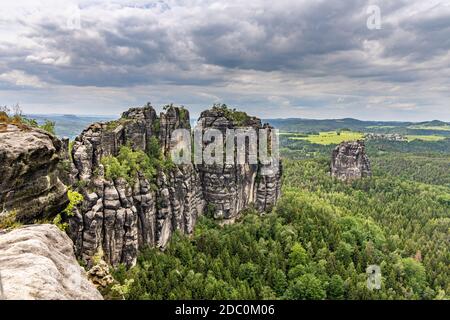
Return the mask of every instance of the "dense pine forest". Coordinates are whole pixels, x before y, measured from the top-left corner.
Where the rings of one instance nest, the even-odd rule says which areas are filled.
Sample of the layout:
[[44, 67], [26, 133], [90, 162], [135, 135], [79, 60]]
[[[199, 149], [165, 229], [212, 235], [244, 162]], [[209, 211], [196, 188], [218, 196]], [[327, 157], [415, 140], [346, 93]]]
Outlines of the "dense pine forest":
[[[329, 174], [331, 145], [317, 145], [298, 141], [294, 144], [283, 143], [284, 170], [283, 197], [270, 214], [261, 217], [253, 210], [246, 210], [236, 224], [221, 226], [208, 217], [202, 217], [191, 238], [177, 233], [164, 253], [154, 249], [148, 249], [140, 255], [137, 266], [128, 271], [121, 266], [114, 273], [117, 283], [106, 292], [108, 298], [145, 299], [448, 299], [450, 292], [450, 159], [447, 139], [441, 142], [367, 142], [367, 148], [372, 161], [374, 176], [350, 184], [333, 179]], [[377, 265], [381, 267], [382, 283], [380, 290], [368, 290], [366, 268], [370, 265]]]

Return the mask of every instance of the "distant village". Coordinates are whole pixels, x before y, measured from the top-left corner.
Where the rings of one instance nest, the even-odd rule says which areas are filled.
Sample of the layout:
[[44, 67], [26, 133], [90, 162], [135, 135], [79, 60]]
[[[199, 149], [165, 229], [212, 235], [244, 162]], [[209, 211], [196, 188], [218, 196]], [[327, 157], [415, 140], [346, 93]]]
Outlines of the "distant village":
[[404, 136], [400, 134], [395, 133], [391, 134], [375, 133], [368, 133], [366, 134], [365, 135], [365, 139], [368, 140], [379, 140], [398, 141], [407, 141], [407, 138]]

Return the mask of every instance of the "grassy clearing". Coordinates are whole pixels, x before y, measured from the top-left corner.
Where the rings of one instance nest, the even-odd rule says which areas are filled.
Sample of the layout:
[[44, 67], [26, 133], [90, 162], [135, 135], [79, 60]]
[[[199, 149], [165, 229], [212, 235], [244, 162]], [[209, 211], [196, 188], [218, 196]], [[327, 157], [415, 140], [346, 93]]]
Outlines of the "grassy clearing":
[[450, 126], [448, 125], [444, 125], [440, 126], [413, 126], [407, 127], [410, 129], [419, 130], [423, 130], [440, 131], [450, 131]]
[[414, 141], [415, 140], [419, 140], [428, 142], [432, 142], [441, 141], [446, 139], [446, 137], [437, 135], [407, 135], [408, 142]]
[[292, 136], [289, 140], [305, 140], [311, 143], [315, 144], [326, 145], [338, 144], [344, 141], [352, 141], [356, 140], [363, 139], [364, 135], [362, 133], [349, 131], [335, 132], [337, 131], [331, 131], [329, 132], [321, 132], [317, 135], [309, 135], [305, 137]]
[[368, 126], [367, 129], [393, 129], [398, 127], [396, 126], [390, 126], [386, 125], [384, 126]]

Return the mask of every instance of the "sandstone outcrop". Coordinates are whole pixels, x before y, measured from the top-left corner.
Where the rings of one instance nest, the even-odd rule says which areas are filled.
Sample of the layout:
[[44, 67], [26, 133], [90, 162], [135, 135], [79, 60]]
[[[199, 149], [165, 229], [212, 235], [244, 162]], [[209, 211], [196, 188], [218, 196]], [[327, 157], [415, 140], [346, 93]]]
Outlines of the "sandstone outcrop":
[[[70, 221], [69, 235], [74, 240], [76, 253], [88, 266], [92, 266], [92, 257], [102, 248], [105, 261], [112, 265], [123, 263], [129, 266], [135, 264], [139, 249], [147, 246], [165, 248], [175, 229], [187, 234], [192, 233], [198, 217], [212, 208], [215, 218], [233, 219], [244, 209], [253, 204], [261, 212], [270, 210], [280, 195], [281, 183], [281, 170], [274, 170], [261, 164], [251, 165], [230, 165], [222, 168], [192, 164], [174, 165], [168, 170], [159, 169], [153, 180], [140, 173], [133, 181], [122, 179], [105, 179], [105, 169], [102, 164], [102, 159], [107, 156], [118, 156], [121, 147], [129, 146], [134, 150], [141, 150], [148, 154], [152, 148], [152, 142], [156, 137], [163, 157], [168, 158], [173, 146], [172, 133], [177, 129], [191, 129], [189, 112], [183, 108], [169, 106], [158, 117], [152, 105], [148, 104], [142, 108], [133, 108], [124, 113], [119, 120], [106, 123], [95, 123], [85, 130], [75, 141], [71, 152], [74, 168], [71, 173], [75, 181], [74, 186], [84, 195], [84, 201]], [[245, 121], [234, 121], [216, 109], [203, 112], [199, 120], [204, 129], [209, 127], [223, 129], [241, 126], [258, 129], [269, 127], [256, 118], [245, 116]], [[262, 170], [269, 171], [269, 174], [261, 175]]]
[[364, 141], [360, 140], [359, 141], [349, 142], [343, 142], [334, 149], [332, 153], [331, 170], [331, 175], [334, 177], [344, 181], [350, 181], [366, 177], [370, 177], [372, 175], [370, 163], [368, 156], [366, 154]]
[[[261, 173], [262, 170], [270, 170], [269, 166], [265, 167], [259, 163], [250, 164], [250, 160], [240, 165], [235, 154], [233, 164], [218, 165], [214, 164], [203, 164], [198, 166], [201, 177], [205, 199], [214, 212], [215, 218], [224, 219], [233, 219], [244, 209], [253, 203], [260, 212], [267, 211], [275, 204], [281, 193], [281, 162], [272, 168], [272, 172]], [[228, 129], [235, 129], [239, 128], [244, 131], [251, 129], [256, 132], [255, 151], [259, 149], [259, 130], [267, 128], [270, 136], [272, 129], [268, 124], [263, 126], [260, 119], [248, 116], [243, 113], [220, 107], [215, 107], [209, 110], [202, 112], [197, 126], [203, 130], [210, 128], [220, 130], [224, 140], [223, 144], [226, 145], [226, 133]], [[245, 153], [248, 159], [249, 153], [249, 141], [247, 141]], [[237, 141], [233, 139], [236, 149], [238, 148]]]
[[91, 268], [88, 272], [88, 277], [89, 279], [97, 288], [102, 289], [106, 289], [110, 286], [114, 284], [114, 279], [111, 275], [110, 272], [110, 268], [108, 264], [103, 260], [101, 260]]
[[119, 152], [121, 146], [130, 146], [135, 150], [149, 151], [151, 138], [156, 137], [162, 150], [166, 155], [170, 147], [171, 133], [178, 128], [190, 128], [188, 110], [172, 107], [158, 117], [152, 106], [148, 105], [142, 108], [133, 108], [124, 113], [118, 121], [103, 124], [95, 123], [83, 132], [75, 141], [72, 152], [73, 161], [77, 171], [77, 179], [82, 187], [78, 189], [83, 193], [85, 200], [79, 211], [70, 221], [69, 233], [74, 241], [77, 255], [90, 265], [92, 258], [101, 247], [107, 262], [112, 265], [123, 263], [129, 266], [135, 263], [139, 248], [147, 246], [164, 248], [175, 229], [188, 234], [192, 232], [198, 216], [202, 214], [205, 205], [198, 173], [192, 165], [175, 166], [171, 171], [159, 171], [153, 182], [142, 175], [131, 184], [123, 179], [112, 181], [105, 179], [101, 158], [109, 155], [116, 156]]
[[62, 149], [61, 141], [50, 134], [42, 130], [25, 126], [18, 126], [10, 124], [3, 124], [0, 134], [0, 215], [4, 215], [8, 212], [14, 212], [16, 218], [22, 222], [29, 223], [36, 219], [48, 218], [64, 209], [68, 205], [67, 188], [59, 178], [58, 165], [61, 159]]
[[[84, 201], [74, 208], [73, 216], [61, 215], [68, 225], [69, 238], [53, 225], [31, 225], [8, 231], [0, 231], [0, 293], [6, 299], [102, 299], [100, 295], [76, 261], [75, 256], [82, 260], [90, 269], [89, 276], [103, 289], [111, 283], [107, 265], [135, 265], [140, 248], [151, 247], [165, 248], [175, 230], [191, 235], [199, 216], [208, 212], [218, 219], [232, 221], [246, 208], [253, 205], [260, 212], [269, 211], [280, 196], [281, 184], [281, 162], [277, 161], [276, 166], [264, 164], [258, 159], [257, 163], [213, 165], [188, 163], [176, 165], [170, 159], [175, 142], [173, 138], [175, 129], [186, 129], [191, 132], [189, 112], [183, 108], [169, 106], [158, 116], [151, 104], [140, 108], [133, 108], [123, 113], [120, 119], [106, 123], [94, 123], [82, 132], [71, 145], [67, 139], [60, 140], [45, 131], [23, 125], [1, 124], [0, 135], [0, 221], [11, 223], [11, 213], [16, 220], [26, 224], [49, 220], [66, 208], [69, 201], [67, 193], [69, 187], [81, 193]], [[254, 117], [226, 109], [215, 107], [202, 113], [199, 120], [200, 130], [217, 129], [224, 133], [229, 129], [253, 130], [257, 132], [268, 129], [270, 139], [274, 129]], [[104, 160], [118, 158], [124, 148], [158, 160], [149, 164], [152, 174], [138, 170], [130, 175], [110, 176], [110, 165], [104, 166]], [[100, 251], [104, 260], [100, 266], [94, 262]], [[251, 143], [260, 149], [259, 137]], [[199, 148], [205, 148], [208, 142], [202, 141]], [[245, 157], [250, 157], [249, 151], [244, 151]]]
[[7, 232], [0, 232], [0, 299], [15, 300], [103, 300], [102, 296], [88, 279], [83, 268], [79, 266], [73, 252], [73, 243], [66, 234], [53, 225], [30, 225]]

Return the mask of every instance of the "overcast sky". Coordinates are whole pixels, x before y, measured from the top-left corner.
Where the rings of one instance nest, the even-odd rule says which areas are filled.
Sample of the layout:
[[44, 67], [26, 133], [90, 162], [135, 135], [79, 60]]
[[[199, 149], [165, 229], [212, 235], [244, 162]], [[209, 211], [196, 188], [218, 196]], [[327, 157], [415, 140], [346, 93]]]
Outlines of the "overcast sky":
[[[316, 0], [176, 1], [99, 1], [14, 0], [0, 3], [0, 105], [20, 104], [26, 113], [116, 114], [132, 106], [139, 106], [149, 101], [157, 108], [168, 103], [185, 105], [194, 117], [215, 102], [222, 102], [265, 118], [301, 117], [306, 118], [337, 118], [350, 117], [372, 120], [450, 120], [450, 0], [382, 0], [378, 1], [356, 0]], [[371, 5], [379, 6], [381, 27], [377, 23], [376, 11], [367, 8]]]

